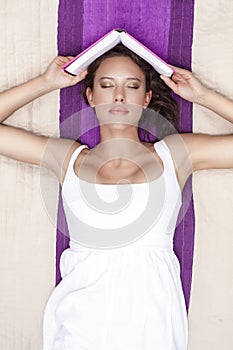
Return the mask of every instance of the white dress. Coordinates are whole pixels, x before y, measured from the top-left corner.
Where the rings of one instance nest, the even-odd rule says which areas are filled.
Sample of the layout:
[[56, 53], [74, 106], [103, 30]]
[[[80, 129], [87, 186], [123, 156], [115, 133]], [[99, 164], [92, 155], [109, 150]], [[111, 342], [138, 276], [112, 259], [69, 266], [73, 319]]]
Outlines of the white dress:
[[187, 315], [181, 282], [179, 262], [173, 251], [173, 239], [177, 216], [181, 205], [181, 194], [170, 152], [164, 141], [159, 141], [153, 145], [163, 163], [163, 173], [159, 178], [151, 182], [139, 184], [126, 184], [114, 185], [89, 183], [77, 177], [74, 172], [73, 165], [80, 151], [87, 146], [83, 145], [76, 149], [71, 158], [62, 189], [63, 202], [70, 235], [70, 247], [62, 253], [60, 264], [62, 279], [49, 298], [44, 315], [44, 350], [187, 350]]

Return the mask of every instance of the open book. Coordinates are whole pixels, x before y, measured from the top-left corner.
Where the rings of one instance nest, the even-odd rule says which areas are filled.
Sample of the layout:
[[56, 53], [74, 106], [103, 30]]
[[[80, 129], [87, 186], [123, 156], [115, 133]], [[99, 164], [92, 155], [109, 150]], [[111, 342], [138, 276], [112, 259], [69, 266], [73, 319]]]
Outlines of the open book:
[[74, 75], [78, 75], [88, 67], [93, 61], [106, 52], [118, 44], [121, 43], [135, 53], [152, 65], [155, 70], [159, 73], [167, 76], [171, 76], [173, 74], [173, 70], [160, 58], [150, 50], [134, 38], [123, 29], [114, 29], [105, 35], [85, 50], [78, 55], [62, 68], [67, 72]]

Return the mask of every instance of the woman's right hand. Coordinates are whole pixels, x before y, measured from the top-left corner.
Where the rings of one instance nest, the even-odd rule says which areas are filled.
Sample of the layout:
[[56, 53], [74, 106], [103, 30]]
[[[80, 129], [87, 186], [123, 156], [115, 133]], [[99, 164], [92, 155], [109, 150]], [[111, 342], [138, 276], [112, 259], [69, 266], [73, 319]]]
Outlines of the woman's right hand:
[[83, 71], [83, 72], [76, 76], [73, 76], [68, 73], [64, 71], [62, 67], [70, 61], [73, 57], [69, 56], [57, 56], [50, 64], [46, 70], [42, 75], [43, 78], [46, 83], [47, 84], [53, 89], [66, 88], [64, 87], [72, 86], [78, 83], [85, 78], [86, 74], [87, 74], [87, 70]]

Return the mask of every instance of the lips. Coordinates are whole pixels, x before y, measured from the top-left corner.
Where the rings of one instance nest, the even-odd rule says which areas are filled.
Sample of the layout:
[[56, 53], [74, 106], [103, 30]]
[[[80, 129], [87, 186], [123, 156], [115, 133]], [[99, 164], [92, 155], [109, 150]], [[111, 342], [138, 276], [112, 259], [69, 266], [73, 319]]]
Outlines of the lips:
[[112, 110], [111, 108], [109, 112], [113, 114], [123, 114], [123, 115], [128, 113], [129, 112], [126, 108], [118, 106], [117, 107], [113, 107]]

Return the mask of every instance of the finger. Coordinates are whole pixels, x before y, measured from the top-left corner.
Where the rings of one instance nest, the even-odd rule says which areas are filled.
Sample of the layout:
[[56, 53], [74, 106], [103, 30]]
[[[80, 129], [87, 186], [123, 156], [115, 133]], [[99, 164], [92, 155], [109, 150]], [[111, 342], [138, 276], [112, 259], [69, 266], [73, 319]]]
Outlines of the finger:
[[181, 74], [177, 72], [172, 75], [172, 80], [176, 82], [177, 83], [185, 83], [185, 84], [192, 78], [192, 74], [190, 73], [191, 74], [183, 73]]
[[60, 65], [62, 65], [67, 64], [70, 60], [69, 61], [68, 57], [64, 56], [57, 56], [54, 61]]
[[160, 78], [164, 81], [167, 86], [175, 92], [177, 91], [177, 87], [176, 83], [169, 78], [169, 77], [162, 75], [160, 75]]
[[171, 78], [173, 81], [183, 80], [183, 75], [181, 75], [181, 74], [177, 72], [173, 74]]
[[84, 79], [87, 74], [87, 70], [85, 70], [73, 78], [74, 82], [77, 83]]
[[191, 74], [191, 73], [190, 71], [183, 68], [172, 65], [169, 64], [169, 66], [176, 72], [174, 73], [179, 73], [183, 75], [187, 74]]
[[81, 79], [84, 79], [88, 72], [87, 69], [85, 70], [81, 73], [79, 74], [81, 75], [79, 75]]
[[172, 82], [173, 81], [177, 84], [186, 84], [186, 83], [188, 79], [188, 77], [184, 75], [182, 75], [178, 73], [174, 74], [173, 74], [171, 78]]

